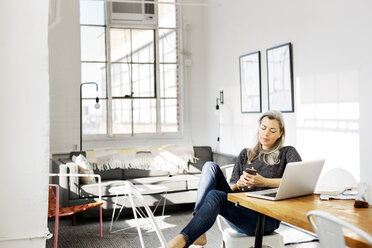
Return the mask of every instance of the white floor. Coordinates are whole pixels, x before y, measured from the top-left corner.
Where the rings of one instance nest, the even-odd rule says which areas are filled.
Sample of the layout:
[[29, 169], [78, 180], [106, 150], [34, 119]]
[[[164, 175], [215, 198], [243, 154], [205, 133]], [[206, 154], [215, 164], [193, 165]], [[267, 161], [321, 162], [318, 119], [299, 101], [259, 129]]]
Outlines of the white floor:
[[284, 239], [284, 243], [287, 244], [298, 243], [313, 240], [317, 239], [315, 238], [317, 237], [304, 230], [302, 230], [286, 223], [281, 222], [280, 228], [275, 231], [278, 232], [282, 235]]

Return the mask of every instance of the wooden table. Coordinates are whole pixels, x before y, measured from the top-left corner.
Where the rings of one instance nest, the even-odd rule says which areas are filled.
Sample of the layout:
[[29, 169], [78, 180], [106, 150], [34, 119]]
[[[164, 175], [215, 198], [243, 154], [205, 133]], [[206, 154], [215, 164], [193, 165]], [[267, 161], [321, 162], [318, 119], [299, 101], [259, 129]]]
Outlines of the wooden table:
[[[326, 212], [335, 216], [356, 226], [372, 236], [372, 207], [366, 208], [353, 208], [354, 200], [336, 200], [322, 201], [319, 199], [319, 195], [312, 195], [284, 200], [278, 201], [273, 201], [260, 199], [246, 196], [245, 193], [230, 193], [228, 196], [228, 200], [235, 203], [238, 203], [239, 206], [248, 208], [263, 214], [288, 223], [309, 231], [313, 232], [312, 228], [306, 217], [307, 212], [314, 210], [318, 210]], [[347, 245], [351, 247], [369, 247], [367, 243], [355, 233], [345, 230], [345, 240]]]

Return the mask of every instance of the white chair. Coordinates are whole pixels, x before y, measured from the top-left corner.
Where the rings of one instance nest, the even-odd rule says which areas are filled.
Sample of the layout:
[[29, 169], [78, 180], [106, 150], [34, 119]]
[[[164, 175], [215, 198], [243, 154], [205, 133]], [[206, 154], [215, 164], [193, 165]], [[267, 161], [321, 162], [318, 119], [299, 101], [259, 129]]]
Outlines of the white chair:
[[[247, 236], [246, 234], [238, 232], [237, 230], [230, 226], [228, 222], [221, 216], [218, 216], [217, 221], [218, 227], [222, 233], [223, 236], [221, 248], [237, 248], [250, 247], [254, 247], [255, 241], [255, 236]], [[271, 233], [273, 234], [263, 236], [262, 247], [270, 248], [284, 248], [284, 243], [283, 236], [276, 232]], [[225, 224], [225, 228], [222, 227], [222, 220], [223, 220]]]
[[[255, 240], [255, 236], [249, 236], [243, 233], [239, 232], [230, 225], [228, 221], [226, 221], [220, 214], [217, 218], [217, 224], [219, 229], [222, 233], [223, 238], [221, 248], [235, 248], [250, 247], [254, 247]], [[280, 248], [284, 248], [284, 243], [283, 236], [275, 231], [273, 234], [263, 236], [262, 247]], [[220, 167], [224, 174], [226, 178], [230, 178], [233, 170], [234, 164], [226, 165]], [[222, 224], [224, 221], [225, 225]]]
[[[140, 205], [144, 207], [150, 220], [153, 227], [154, 228], [160, 242], [162, 248], [166, 248], [167, 246], [166, 241], [158, 225], [155, 220], [154, 216], [151, 210], [146, 203], [142, 195], [138, 190], [131, 182], [127, 181], [126, 180], [126, 185], [128, 188], [129, 193], [128, 195], [132, 206], [135, 206], [133, 195], [137, 200]], [[136, 222], [137, 229], [141, 245], [142, 248], [146, 248], [145, 247], [141, 230], [139, 224], [137, 213], [135, 207], [132, 207], [133, 214], [135, 218]]]
[[325, 212], [319, 211], [314, 210], [307, 213], [307, 217], [313, 229], [316, 233], [320, 242], [320, 248], [337, 248], [346, 247], [344, 237], [343, 231], [343, 227], [350, 230], [354, 232], [369, 242], [372, 247], [372, 237], [360, 229], [352, 225]]

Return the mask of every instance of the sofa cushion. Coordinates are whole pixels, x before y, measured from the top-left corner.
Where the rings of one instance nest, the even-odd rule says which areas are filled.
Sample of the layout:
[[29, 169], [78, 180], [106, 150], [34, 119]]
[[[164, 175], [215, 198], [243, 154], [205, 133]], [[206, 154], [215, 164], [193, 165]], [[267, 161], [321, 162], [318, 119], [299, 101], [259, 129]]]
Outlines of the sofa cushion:
[[195, 174], [193, 175], [188, 175], [186, 180], [187, 182], [187, 189], [189, 190], [193, 190], [198, 188], [198, 186], [200, 178], [200, 174]]
[[135, 178], [150, 177], [154, 177], [167, 176], [169, 175], [169, 172], [165, 171], [155, 170], [151, 170], [133, 169], [124, 169], [123, 172], [123, 180]]
[[187, 176], [189, 175], [174, 175], [176, 176], [162, 177], [152, 177], [136, 178], [130, 179], [128, 180], [134, 184], [134, 185], [139, 184], [152, 184], [166, 186], [168, 190], [166, 191], [168, 192], [181, 191], [187, 190]]
[[[90, 184], [80, 185], [80, 190], [79, 194], [81, 198], [92, 197], [97, 197], [99, 196], [99, 192], [98, 183], [94, 184]], [[102, 181], [101, 186], [101, 195], [104, 196], [110, 196], [115, 195], [109, 192], [109, 189], [116, 186], [122, 186], [124, 185], [124, 181], [122, 180], [109, 180], [107, 181]]]
[[[93, 167], [89, 162], [84, 156], [80, 154], [81, 155], [76, 156], [72, 156], [72, 161], [76, 164], [78, 165], [78, 173], [81, 174], [94, 174]], [[95, 177], [79, 177], [79, 182], [80, 184], [84, 184], [97, 183], [97, 181]]]
[[99, 174], [101, 176], [101, 180], [122, 180], [123, 178], [123, 170], [121, 169], [109, 169], [105, 170], [94, 170], [94, 174]]
[[194, 150], [195, 156], [197, 159], [196, 163], [189, 163], [189, 168], [188, 173], [190, 174], [201, 173], [202, 168], [206, 161], [213, 161], [213, 159], [212, 150], [210, 146], [193, 146]]
[[[195, 185], [194, 181], [195, 175], [175, 175], [177, 176], [165, 177], [155, 177], [135, 178], [128, 180], [134, 184], [148, 184], [161, 185], [167, 187], [167, 192], [184, 191], [188, 189], [188, 185], [189, 181]], [[98, 188], [98, 184], [87, 184], [85, 185], [81, 185], [79, 194], [81, 198], [92, 197], [96, 197], [99, 195]], [[110, 180], [108, 181], [103, 181], [101, 184], [101, 192], [102, 196], [114, 196], [115, 194], [109, 192], [109, 189], [116, 186], [120, 186], [124, 185], [125, 180]]]

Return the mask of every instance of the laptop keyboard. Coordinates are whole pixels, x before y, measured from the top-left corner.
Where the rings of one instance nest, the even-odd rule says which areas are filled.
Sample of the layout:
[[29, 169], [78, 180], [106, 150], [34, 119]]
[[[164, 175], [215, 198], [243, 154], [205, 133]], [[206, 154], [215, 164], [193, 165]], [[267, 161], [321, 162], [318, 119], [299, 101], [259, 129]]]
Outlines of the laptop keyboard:
[[274, 193], [269, 193], [263, 194], [264, 196], [275, 197], [276, 197], [277, 193], [278, 192], [272, 192]]

